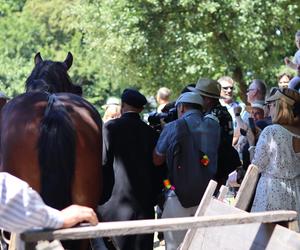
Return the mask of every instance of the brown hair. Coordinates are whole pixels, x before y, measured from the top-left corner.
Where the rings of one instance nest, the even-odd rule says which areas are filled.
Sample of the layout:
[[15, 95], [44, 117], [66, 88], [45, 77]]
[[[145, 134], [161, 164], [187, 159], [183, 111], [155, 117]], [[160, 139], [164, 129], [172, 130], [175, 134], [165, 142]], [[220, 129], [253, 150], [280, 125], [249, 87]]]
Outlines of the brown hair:
[[[283, 125], [293, 125], [298, 121], [295, 121], [299, 119], [294, 113], [294, 105], [289, 104], [283, 99], [285, 98], [281, 98], [275, 101], [275, 114], [273, 119], [272, 120], [273, 123], [277, 123]], [[287, 89], [283, 89], [277, 90], [281, 92], [286, 96], [294, 100], [296, 104], [300, 102], [300, 94], [296, 91], [292, 89], [289, 89], [285, 88]]]
[[[286, 72], [282, 72], [280, 75], [279, 74], [277, 78], [279, 82], [281, 78], [285, 76], [287, 76], [290, 81], [293, 77], [290, 73]], [[300, 32], [299, 35], [300, 37]]]
[[283, 100], [281, 99], [279, 99], [275, 101], [275, 114], [272, 120], [273, 123], [275, 124], [275, 123], [283, 125], [293, 125], [295, 121], [294, 122], [294, 117], [293, 113], [292, 106], [288, 104]]

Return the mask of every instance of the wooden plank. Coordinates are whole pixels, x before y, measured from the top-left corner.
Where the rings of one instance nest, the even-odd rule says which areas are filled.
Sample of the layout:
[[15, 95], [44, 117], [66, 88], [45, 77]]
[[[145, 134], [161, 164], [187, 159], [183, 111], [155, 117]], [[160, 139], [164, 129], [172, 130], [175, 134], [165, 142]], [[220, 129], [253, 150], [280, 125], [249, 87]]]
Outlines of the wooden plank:
[[219, 191], [218, 198], [217, 196], [218, 200], [223, 201], [225, 197], [229, 190], [230, 189], [226, 186], [222, 185]]
[[21, 239], [27, 242], [33, 242], [41, 240], [52, 240], [56, 239], [60, 240], [75, 239], [80, 239], [95, 238], [105, 236], [114, 236], [138, 234], [151, 233], [158, 231], [163, 231], [184, 230], [190, 228], [206, 227], [253, 223], [266, 223], [282, 221], [291, 221], [296, 219], [297, 214], [295, 211], [279, 210], [277, 211], [273, 211], [265, 212], [236, 214], [215, 216], [189, 217], [147, 220], [126, 221], [118, 222], [104, 222], [100, 223], [96, 226], [81, 227], [66, 229], [55, 230], [31, 231], [21, 234]]
[[[218, 183], [212, 180], [209, 183], [203, 196], [200, 203], [194, 216], [197, 217], [204, 215], [204, 214], [206, 210], [209, 205], [214, 193]], [[195, 229], [189, 229], [186, 234], [184, 239], [180, 247], [181, 250], [187, 250], [192, 241], [196, 231]]]
[[245, 210], [246, 210], [256, 189], [257, 182], [259, 177], [259, 171], [256, 165], [251, 164], [249, 166], [242, 183], [237, 194], [236, 198], [234, 202], [234, 206], [240, 209]]
[[300, 250], [300, 239], [299, 234], [295, 233], [295, 232], [281, 226], [274, 224], [270, 224], [252, 223], [254, 224], [238, 225], [230, 225], [222, 227], [216, 227], [204, 228], [197, 231], [196, 236], [190, 246], [189, 250], [204, 250], [219, 249], [242, 250], [248, 250], [253, 249], [258, 250], [271, 249], [269, 250], [295, 249]]
[[[196, 233], [194, 238], [190, 246], [189, 250], [200, 250], [223, 249], [237, 250], [252, 249], [300, 249], [300, 239], [298, 234], [280, 226], [275, 226], [275, 224], [270, 224], [252, 223], [254, 224], [232, 225], [225, 225], [221, 227], [217, 226], [218, 227], [213, 226], [208, 228], [199, 228]], [[219, 201], [220, 200], [213, 199], [205, 213], [205, 216], [227, 215], [242, 214], [249, 215], [249, 213]]]

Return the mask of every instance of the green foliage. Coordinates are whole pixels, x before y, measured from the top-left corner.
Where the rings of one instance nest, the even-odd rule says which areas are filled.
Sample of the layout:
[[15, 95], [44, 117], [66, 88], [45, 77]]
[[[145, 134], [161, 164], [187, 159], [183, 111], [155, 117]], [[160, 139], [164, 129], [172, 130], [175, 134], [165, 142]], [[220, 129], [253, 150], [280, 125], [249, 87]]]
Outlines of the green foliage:
[[182, 0], [120, 0], [116, 1], [106, 0], [64, 0], [22, 0], [8, 1], [0, 0], [0, 30], [2, 35], [0, 39], [1, 66], [0, 71], [0, 89], [12, 96], [22, 92], [25, 81], [33, 66], [33, 55], [40, 50], [43, 57], [62, 61], [70, 50], [74, 56], [74, 62], [70, 72], [73, 81], [82, 85], [87, 99], [99, 107], [111, 95], [119, 96], [123, 88], [130, 86], [140, 88], [146, 95], [154, 95], [159, 86], [167, 86], [174, 90], [176, 96], [184, 86], [195, 81], [200, 77], [218, 78], [223, 75], [230, 75], [239, 83], [240, 91], [244, 91], [249, 80], [255, 78], [265, 79], [269, 86], [276, 84], [276, 75], [282, 70], [284, 56], [291, 56], [295, 53], [294, 34], [299, 27], [300, 4], [295, 0], [216, 0], [212, 1]]

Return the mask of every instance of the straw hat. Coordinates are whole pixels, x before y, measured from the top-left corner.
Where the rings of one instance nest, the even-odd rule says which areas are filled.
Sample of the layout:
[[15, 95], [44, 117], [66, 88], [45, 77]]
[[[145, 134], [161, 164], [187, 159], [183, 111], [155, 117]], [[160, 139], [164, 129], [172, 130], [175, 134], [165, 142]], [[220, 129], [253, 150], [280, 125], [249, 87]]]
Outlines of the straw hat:
[[275, 93], [266, 99], [266, 102], [271, 102], [273, 101], [280, 100], [284, 101], [288, 104], [292, 106], [293, 105], [297, 102], [300, 102], [300, 95], [297, 91], [293, 89], [285, 88], [282, 89], [278, 88]]

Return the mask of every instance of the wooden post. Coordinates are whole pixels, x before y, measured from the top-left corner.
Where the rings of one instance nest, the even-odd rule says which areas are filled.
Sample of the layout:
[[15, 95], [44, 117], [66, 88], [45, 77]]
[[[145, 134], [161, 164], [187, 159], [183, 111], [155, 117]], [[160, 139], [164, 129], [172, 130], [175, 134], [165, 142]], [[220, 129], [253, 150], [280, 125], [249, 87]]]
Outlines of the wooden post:
[[17, 250], [16, 247], [16, 240], [17, 236], [16, 238], [16, 233], [11, 233], [9, 242], [9, 246], [8, 250]]
[[[215, 190], [217, 186], [217, 182], [216, 182], [212, 180], [209, 183], [207, 188], [202, 198], [199, 206], [194, 216], [194, 217], [203, 216], [213, 196]], [[189, 229], [186, 234], [184, 239], [181, 245], [180, 250], [188, 250], [189, 247], [197, 229]]]
[[219, 191], [219, 193], [217, 199], [221, 201], [223, 201], [225, 197], [228, 192], [229, 188], [226, 186], [222, 185]]
[[250, 164], [248, 168], [244, 178], [237, 194], [236, 198], [234, 202], [234, 206], [242, 210], [246, 210], [256, 189], [257, 182], [259, 177], [259, 171], [256, 165]]

